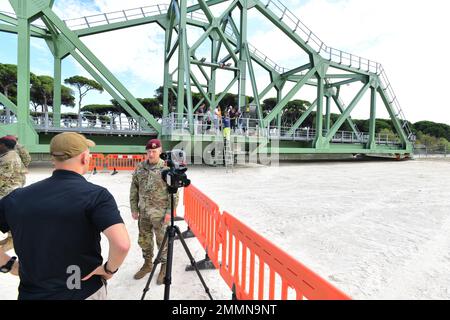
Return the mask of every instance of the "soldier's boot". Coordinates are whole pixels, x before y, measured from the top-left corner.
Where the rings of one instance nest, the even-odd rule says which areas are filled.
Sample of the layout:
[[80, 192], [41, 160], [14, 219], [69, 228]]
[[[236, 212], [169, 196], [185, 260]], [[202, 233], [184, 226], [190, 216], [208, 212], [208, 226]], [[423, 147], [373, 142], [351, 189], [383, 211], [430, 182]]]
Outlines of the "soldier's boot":
[[144, 263], [140, 270], [134, 275], [134, 279], [137, 280], [142, 279], [146, 274], [151, 273], [151, 272], [153, 268], [153, 263], [151, 259], [145, 259]]
[[161, 267], [160, 272], [157, 279], [157, 285], [161, 285], [165, 283], [164, 282], [166, 274], [166, 263], [162, 264]]

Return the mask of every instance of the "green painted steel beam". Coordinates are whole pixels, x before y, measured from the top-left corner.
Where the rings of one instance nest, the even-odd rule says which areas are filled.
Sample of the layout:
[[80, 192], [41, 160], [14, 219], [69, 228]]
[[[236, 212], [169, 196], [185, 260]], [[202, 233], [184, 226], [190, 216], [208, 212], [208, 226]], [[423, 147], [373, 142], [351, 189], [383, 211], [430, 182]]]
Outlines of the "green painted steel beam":
[[16, 105], [7, 98], [4, 94], [0, 92], [0, 103], [4, 105], [4, 106], [10, 110], [15, 114], [17, 114], [18, 110]]
[[228, 41], [228, 37], [225, 34], [221, 29], [216, 29], [221, 40], [223, 45], [225, 46], [232, 58], [236, 65], [238, 64], [238, 60], [239, 60], [234, 51], [232, 47], [232, 44]]
[[315, 52], [312, 47], [307, 44], [300, 36], [293, 32], [291, 28], [286, 24], [268, 8], [266, 4], [261, 1], [257, 0], [252, 0], [255, 4], [255, 8], [264, 16], [270, 21], [280, 30], [295, 43], [306, 52]]
[[201, 44], [202, 45], [205, 40], [209, 37], [210, 33], [216, 29], [212, 24], [201, 36], [200, 38], [196, 40], [196, 41], [189, 49], [189, 56], [192, 56], [198, 48]]
[[326, 77], [328, 79], [347, 79], [349, 78], [354, 79], [365, 80], [367, 79], [367, 75], [356, 74], [352, 73], [353, 74], [327, 74]]
[[[55, 56], [54, 79], [60, 84], [61, 54], [55, 54], [58, 49], [58, 40], [49, 38], [50, 34], [57, 35], [59, 31], [73, 49], [62, 51], [73, 52], [80, 62], [131, 115], [136, 119], [142, 114], [149, 124], [161, 132], [159, 125], [155, 120], [127, 90], [83, 44], [78, 38], [85, 36], [152, 23], [157, 23], [165, 32], [163, 113], [166, 117], [170, 113], [168, 99], [170, 89], [177, 97], [177, 110], [181, 117], [184, 112], [188, 113], [189, 128], [193, 134], [193, 113], [205, 100], [212, 108], [217, 106], [238, 80], [240, 108], [246, 103], [247, 68], [259, 115], [262, 119], [260, 102], [272, 89], [276, 89], [278, 102], [271, 114], [261, 121], [264, 128], [276, 119], [279, 127], [283, 109], [304, 85], [317, 86], [317, 99], [291, 128], [292, 134], [317, 107], [317, 115], [316, 120], [317, 138], [314, 144], [316, 148], [301, 148], [301, 153], [306, 150], [315, 150], [307, 153], [334, 153], [361, 150], [386, 153], [399, 148], [389, 147], [380, 147], [374, 143], [375, 135], [371, 133], [371, 142], [367, 147], [361, 144], [347, 145], [337, 145], [330, 142], [336, 131], [346, 121], [356, 129], [349, 115], [359, 102], [367, 87], [363, 87], [347, 109], [340, 108], [342, 115], [330, 130], [330, 107], [331, 95], [324, 90], [336, 86], [339, 94], [340, 86], [358, 81], [366, 82], [370, 73], [362, 69], [334, 62], [321, 57], [298, 35], [285, 24], [284, 20], [272, 12], [267, 1], [251, 0], [236, 0], [232, 1], [216, 0], [198, 0], [198, 4], [187, 7], [187, 0], [173, 0], [167, 12], [148, 17], [110, 24], [106, 15], [105, 25], [70, 31], [50, 9], [53, 1], [49, 0], [10, 0], [17, 11], [18, 21], [9, 20], [12, 25], [0, 25], [0, 31], [19, 33], [19, 63], [28, 61], [28, 65], [22, 66], [19, 78], [19, 89], [25, 92], [26, 77], [23, 70], [29, 68], [29, 37], [35, 35], [47, 36], [48, 42], [55, 41], [55, 46], [52, 52]], [[281, 74], [269, 63], [250, 52], [247, 41], [248, 22], [247, 10], [255, 8], [311, 57], [311, 63], [293, 69]], [[374, 91], [379, 92], [385, 105], [404, 144], [404, 151], [408, 151], [411, 146], [396, 115], [392, 104], [382, 90], [371, 81], [372, 92], [371, 103], [371, 125], [370, 132], [374, 131], [376, 112], [376, 105], [373, 101]], [[216, 98], [216, 72], [220, 69], [234, 71], [234, 77], [220, 96]], [[259, 93], [253, 62], [258, 64], [270, 75], [271, 83]], [[211, 41], [211, 63], [199, 61], [194, 52], [207, 41]], [[205, 31], [190, 48], [187, 41], [187, 26], [198, 27]], [[33, 144], [33, 129], [29, 127], [29, 117], [27, 116], [28, 125], [19, 121], [18, 131], [30, 136], [29, 143]], [[29, 23], [43, 13], [44, 22], [49, 30], [36, 30]], [[223, 46], [228, 54], [225, 59], [234, 61], [235, 66], [220, 68], [219, 56], [223, 51]], [[230, 3], [218, 18], [213, 15], [211, 7], [223, 3]], [[323, 123], [323, 96], [327, 99], [325, 127], [329, 129], [327, 137], [322, 137]], [[196, 87], [203, 97], [197, 105], [193, 107], [191, 90]], [[207, 84], [203, 85], [191, 70], [191, 65], [197, 65]], [[171, 74], [169, 67], [173, 57], [178, 48], [178, 66]], [[188, 15], [199, 10], [204, 13], [208, 22], [198, 20]], [[24, 103], [30, 96], [20, 98], [17, 110], [24, 120]], [[295, 82], [294, 86], [283, 98], [282, 89], [287, 80]], [[349, 73], [326, 75], [325, 65]], [[236, 8], [240, 9], [239, 29], [233, 18]], [[56, 84], [54, 100], [59, 101], [60, 86]], [[233, 31], [234, 38], [224, 32], [228, 23]], [[343, 79], [335, 84], [326, 84], [326, 79]], [[175, 32], [179, 33], [177, 39], [172, 47], [172, 37]], [[178, 76], [175, 92], [173, 83], [175, 72]], [[58, 118], [59, 110], [55, 107], [55, 122], [59, 122]], [[314, 73], [319, 78], [315, 83], [312, 78]], [[297, 74], [307, 70], [306, 77]], [[24, 24], [20, 19], [26, 19], [28, 31]], [[186, 138], [173, 136], [173, 140]], [[333, 97], [336, 101], [339, 109], [338, 99]]]
[[331, 96], [329, 95], [327, 95], [325, 96], [326, 100], [326, 107], [325, 130], [328, 132], [330, 130], [331, 124]]
[[298, 82], [281, 101], [274, 108], [271, 112], [264, 120], [265, 126], [267, 126], [284, 108], [287, 104], [292, 98], [303, 86], [316, 72], [316, 68], [315, 67], [309, 71], [303, 78], [303, 80]]
[[392, 121], [394, 127], [399, 135], [400, 138], [405, 147], [410, 147], [411, 143], [409, 142], [407, 137], [400, 123], [396, 113], [393, 108], [392, 105], [392, 101], [389, 101], [383, 89], [379, 85], [378, 89], [378, 93], [379, 93]]
[[175, 52], [175, 50], [178, 46], [178, 38], [171, 49], [172, 44], [173, 28], [174, 28], [175, 20], [173, 17], [170, 17], [169, 26], [165, 31], [165, 43], [163, 65], [164, 63], [163, 94], [163, 117], [168, 117], [170, 111], [172, 111], [168, 109], [174, 106], [169, 106], [169, 90], [172, 86], [172, 80], [173, 82], [172, 76], [170, 73], [170, 60], [172, 56]]
[[[192, 99], [190, 75], [191, 74], [190, 65], [189, 48], [187, 38], [187, 25], [186, 21], [187, 17], [187, 6], [186, 1], [182, 0], [181, 1], [177, 1], [179, 13], [178, 34], [179, 41], [178, 54], [178, 71], [177, 88], [178, 92], [177, 103], [178, 121], [182, 121], [185, 109], [186, 109], [188, 116], [189, 129], [192, 135], [194, 128]], [[186, 96], [187, 105], [185, 105], [185, 98]]]
[[287, 78], [300, 72], [311, 69], [314, 66], [310, 63], [304, 65], [293, 69], [289, 71], [282, 74], [281, 75], [282, 78]]
[[295, 131], [302, 125], [309, 115], [313, 112], [317, 105], [317, 98], [311, 105], [302, 115], [290, 129], [288, 132], [288, 136], [290, 136], [294, 135]]
[[[211, 1], [206, 1], [206, 5], [209, 7], [211, 7], [215, 5], [220, 4], [226, 1], [222, 0], [209, 0]], [[200, 10], [201, 8], [200, 4], [196, 4], [196, 5], [189, 6], [187, 9], [187, 13], [192, 13], [192, 12]]]
[[61, 58], [57, 57], [54, 57], [54, 79], [53, 102], [53, 125], [57, 127], [60, 127], [61, 121], [61, 103], [62, 73], [61, 66], [62, 62]]
[[204, 0], [197, 0], [200, 8], [205, 14], [206, 18], [208, 19], [209, 23], [212, 23], [214, 19], [214, 17], [211, 11], [210, 11], [209, 7], [205, 2]]
[[[8, 30], [0, 30], [1, 31], [9, 32], [14, 33], [18, 33], [18, 22], [17, 18], [6, 15], [7, 14], [0, 13], [0, 21], [2, 21], [10, 24], [9, 28], [5, 28]], [[45, 30], [39, 27], [32, 25], [30, 25], [30, 33], [32, 37], [46, 38], [50, 36], [50, 34]], [[0, 24], [0, 26], [7, 26], [9, 25]]]
[[213, 63], [203, 62], [195, 60], [190, 60], [191, 64], [197, 65], [200, 66], [208, 67], [216, 69], [232, 71], [234, 72], [239, 71], [239, 68], [234, 67], [220, 66], [220, 64], [218, 63]]
[[[161, 28], [166, 29], [166, 14], [161, 14], [159, 15], [151, 16], [143, 18], [131, 19], [127, 21], [106, 24], [100, 26], [88, 27], [76, 30], [73, 31], [77, 36], [82, 37], [104, 33], [127, 28], [145, 25], [150, 24], [157, 23]], [[208, 25], [203, 22], [192, 19], [186, 19], [186, 24], [198, 27], [204, 27]]]
[[69, 30], [66, 26], [50, 8], [47, 8], [42, 10], [44, 14], [55, 27], [59, 29], [59, 30], [70, 43], [78, 49], [78, 50], [102, 75], [132, 106], [149, 124], [159, 132], [161, 132], [161, 126], [154, 118], [131, 94], [123, 85], [106, 67], [81, 41], [73, 32]]
[[332, 67], [340, 70], [357, 74], [361, 75], [370, 76], [370, 72], [347, 66], [331, 61], [327, 62], [329, 63], [330, 67]]
[[339, 87], [345, 85], [354, 83], [359, 81], [366, 80], [367, 82], [367, 78], [366, 76], [364, 80], [364, 78], [360, 79], [356, 78], [346, 80], [334, 83], [330, 83], [325, 87], [329, 88], [334, 87]]
[[274, 88], [276, 84], [276, 83], [277, 82], [272, 79], [271, 83], [259, 94], [259, 98], [262, 99], [268, 94], [268, 92]]
[[200, 106], [204, 103], [205, 99], [206, 98], [204, 98], [200, 99], [200, 100], [194, 108], [194, 113], [197, 111]]
[[30, 24], [28, 19], [19, 17], [18, 20], [18, 41], [17, 78], [18, 82], [17, 95], [17, 111], [18, 131], [21, 142], [26, 145], [34, 144], [36, 142], [32, 138], [29, 133], [28, 127], [30, 111], [29, 112], [30, 100]]
[[202, 75], [209, 84], [210, 78], [204, 67], [200, 61], [199, 62], [197, 58], [194, 54], [193, 58], [196, 60], [191, 60], [191, 64], [197, 64], [197, 66], [199, 70], [202, 74]]
[[[17, 34], [18, 33], [18, 29], [17, 26], [7, 25], [9, 24], [4, 24], [0, 23], [0, 32], [4, 32], [13, 34]], [[30, 36], [31, 34], [31, 37], [41, 38], [43, 39], [48, 38], [48, 35], [46, 34], [39, 33], [35, 31], [31, 31]]]
[[344, 112], [339, 118], [327, 134], [325, 138], [325, 142], [330, 142], [331, 140], [340, 128], [345, 121], [349, 118], [350, 114], [356, 106], [366, 92], [370, 86], [370, 83], [366, 83], [363, 87], [357, 94], [353, 100]]
[[375, 145], [376, 125], [376, 116], [377, 101], [376, 96], [377, 94], [376, 87], [371, 86], [371, 99], [370, 110], [369, 131], [369, 139], [368, 143], [367, 148], [371, 149], [375, 149]]
[[351, 145], [337, 145], [333, 144], [335, 145], [330, 145], [330, 147], [326, 149], [321, 149], [298, 147], [293, 147], [289, 148], [287, 147], [271, 148], [269, 147], [260, 149], [260, 152], [264, 153], [275, 154], [323, 154], [327, 155], [332, 154], [367, 154], [374, 155], [378, 154], [391, 155], [399, 154], [403, 155], [412, 153], [408, 150], [402, 149], [398, 147], [391, 147], [393, 148], [379, 146], [375, 149], [365, 149], [363, 145], [359, 144]]
[[250, 76], [253, 93], [254, 99], [255, 104], [256, 102], [258, 116], [260, 123], [264, 123], [263, 120], [263, 116], [264, 118], [263, 112], [260, 101], [261, 98], [258, 92], [258, 91], [255, 74], [254, 70], [248, 47], [248, 44], [245, 44], [244, 47], [245, 53], [247, 56], [246, 63], [248, 67], [249, 71], [249, 76]]
[[[236, 48], [240, 49], [239, 58], [239, 67], [240, 71], [239, 73], [238, 108], [240, 112], [246, 105], [247, 89], [246, 85], [247, 79], [247, 67], [248, 67], [251, 80], [252, 87], [253, 93], [256, 99], [260, 123], [263, 118], [262, 111], [259, 101], [257, 86], [250, 55], [249, 53], [248, 46], [247, 17], [248, 17], [247, 6], [242, 6], [240, 9], [240, 27], [238, 31], [238, 29], [230, 13], [229, 12], [228, 18], [237, 39], [239, 39], [238, 47]], [[246, 0], [242, 1], [246, 3]]]
[[[324, 80], [323, 76], [325, 72], [318, 71], [316, 74], [317, 80], [317, 104], [315, 130], [316, 128], [316, 135], [315, 139], [313, 143], [316, 148], [322, 148], [324, 139], [323, 134], [323, 110], [324, 88]], [[321, 69], [321, 66], [316, 66], [316, 68]]]
[[[336, 105], [341, 113], [342, 115], [345, 111], [345, 108], [341, 103], [336, 95], [332, 95], [332, 97]], [[350, 116], [346, 120], [352, 129], [352, 130], [355, 134], [359, 134], [359, 131]]]
[[234, 84], [238, 81], [238, 77], [234, 77], [234, 79], [229, 83], [225, 89], [217, 99], [215, 103], [216, 106], [220, 104], [221, 101], [225, 96]]
[[94, 35], [102, 33], [114, 31], [122, 29], [144, 25], [148, 24], [157, 23], [164, 20], [166, 18], [166, 14], [160, 14], [143, 18], [131, 19], [127, 21], [120, 22], [110, 23], [105, 22], [105, 25], [89, 27], [76, 30], [72, 31], [79, 37], [82, 37]]
[[203, 98], [207, 100], [208, 104], [211, 104], [211, 100], [209, 98], [207, 93], [203, 90], [202, 86], [199, 81], [196, 77], [192, 71], [190, 74], [191, 78], [193, 81], [196, 87], [199, 91]]

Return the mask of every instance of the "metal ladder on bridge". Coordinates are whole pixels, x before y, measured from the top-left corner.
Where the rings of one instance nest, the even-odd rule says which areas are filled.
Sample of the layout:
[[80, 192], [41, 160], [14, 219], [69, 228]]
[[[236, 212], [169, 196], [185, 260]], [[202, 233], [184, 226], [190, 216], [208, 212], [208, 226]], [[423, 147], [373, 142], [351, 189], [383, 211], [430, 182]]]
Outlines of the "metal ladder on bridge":
[[228, 173], [231, 169], [231, 173], [233, 171], [234, 163], [234, 154], [232, 148], [232, 144], [230, 139], [224, 139], [224, 156], [226, 172]]

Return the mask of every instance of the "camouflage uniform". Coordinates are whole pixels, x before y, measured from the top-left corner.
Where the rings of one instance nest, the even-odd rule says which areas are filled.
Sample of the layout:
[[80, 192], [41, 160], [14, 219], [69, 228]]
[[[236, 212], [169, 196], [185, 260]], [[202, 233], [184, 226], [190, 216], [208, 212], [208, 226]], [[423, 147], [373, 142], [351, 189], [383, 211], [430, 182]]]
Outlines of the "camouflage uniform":
[[[24, 176], [23, 172], [24, 166], [17, 153], [13, 150], [12, 150], [0, 155], [0, 199], [8, 195], [9, 193], [18, 188], [23, 187]], [[8, 237], [0, 242], [0, 245], [2, 245], [4, 250], [7, 251], [12, 248], [12, 242], [11, 233], [8, 233]]]
[[[164, 221], [166, 214], [170, 213], [170, 195], [167, 190], [167, 185], [163, 180], [161, 176], [161, 171], [167, 168], [163, 160], [160, 160], [156, 165], [152, 165], [147, 161], [141, 162], [133, 173], [130, 191], [130, 198], [131, 212], [139, 212], [139, 235], [138, 244], [142, 249], [144, 260], [150, 259], [150, 262], [153, 258], [154, 246], [153, 236], [156, 235], [156, 242], [159, 250], [162, 243], [168, 223]], [[167, 242], [162, 252], [161, 261], [164, 264], [167, 258]], [[175, 209], [178, 202], [178, 195], [175, 195], [174, 203]]]
[[16, 144], [15, 150], [19, 156], [23, 164], [21, 175], [23, 177], [22, 186], [26, 184], [26, 175], [28, 172], [28, 168], [31, 162], [31, 157], [29, 153], [25, 148], [25, 147], [19, 144]]
[[9, 151], [0, 156], [0, 199], [8, 194], [14, 190], [18, 188], [23, 187], [24, 173], [24, 166], [17, 153], [13, 150]]

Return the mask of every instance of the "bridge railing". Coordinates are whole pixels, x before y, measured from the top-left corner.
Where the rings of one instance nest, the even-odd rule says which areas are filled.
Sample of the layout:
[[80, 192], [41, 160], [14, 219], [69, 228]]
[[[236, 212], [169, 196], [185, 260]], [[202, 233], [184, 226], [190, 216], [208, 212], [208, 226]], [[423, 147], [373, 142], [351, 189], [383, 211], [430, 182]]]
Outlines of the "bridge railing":
[[112, 132], [124, 131], [129, 132], [143, 132], [149, 130], [142, 125], [145, 121], [142, 117], [138, 121], [134, 120], [131, 122], [129, 118], [120, 120], [111, 118], [109, 121], [92, 120], [88, 120], [84, 119], [80, 123], [78, 119], [67, 119], [69, 118], [61, 119], [60, 126], [55, 126], [51, 118], [41, 117], [32, 117], [31, 119], [36, 129], [47, 130], [53, 129], [57, 128], [63, 130], [65, 129], [70, 130], [72, 129], [77, 130], [87, 130], [107, 132], [107, 131]]
[[[231, 135], [236, 135], [250, 137], [254, 136], [267, 137], [268, 133], [267, 129], [262, 128], [258, 119], [243, 117], [241, 117], [235, 120], [235, 125], [231, 131]], [[163, 135], [181, 134], [182, 135], [191, 135], [189, 126], [188, 115], [184, 114], [172, 113], [162, 121], [162, 129]], [[201, 115], [195, 114], [193, 120], [193, 129], [194, 135], [223, 135], [223, 121], [219, 119], [215, 120], [212, 115], [210, 123], [206, 119], [206, 115]]]
[[[291, 133], [291, 127], [281, 126], [283, 127], [271, 126], [269, 129], [260, 127], [258, 119], [254, 119], [243, 117], [236, 119], [235, 126], [231, 128], [231, 136], [264, 137], [277, 140], [292, 141], [302, 141], [311, 142], [316, 138], [317, 130], [307, 127], [297, 129]], [[181, 135], [191, 135], [189, 128], [188, 114], [183, 114], [179, 118], [177, 113], [173, 113], [162, 120], [162, 129], [163, 135], [169, 136], [174, 134]], [[213, 119], [209, 125], [206, 121], [206, 116], [195, 114], [193, 120], [193, 135], [198, 136], [217, 135], [219, 136], [223, 134], [223, 124], [220, 120], [214, 121]], [[338, 131], [331, 140], [332, 143], [346, 143], [350, 144], [357, 143], [368, 143], [370, 138], [369, 133], [345, 131]], [[399, 135], [385, 134], [378, 133], [375, 138], [375, 143], [381, 145], [402, 145]], [[327, 136], [328, 130], [323, 130], [323, 136]]]
[[124, 22], [129, 20], [134, 19], [144, 18], [150, 16], [167, 13], [168, 9], [168, 4], [159, 4], [155, 5], [130, 9], [111, 12], [87, 16], [79, 18], [64, 20], [66, 26], [73, 30], [94, 27], [114, 23], [120, 22]]
[[0, 115], [0, 124], [10, 124], [17, 123], [17, 117], [13, 114], [11, 113], [10, 115], [4, 114]]
[[[269, 131], [269, 138], [287, 141], [291, 140], [294, 141], [305, 141], [309, 142], [314, 140], [317, 134], [317, 130], [308, 127], [296, 129], [292, 134], [290, 127], [271, 127]], [[369, 133], [345, 131], [338, 131], [333, 137], [330, 142], [335, 143], [347, 143], [351, 144], [356, 143], [368, 143], [370, 138]], [[381, 145], [401, 145], [401, 141], [398, 135], [384, 134], [378, 133], [375, 138], [375, 143]], [[323, 136], [327, 136], [328, 130], [323, 130]]]

